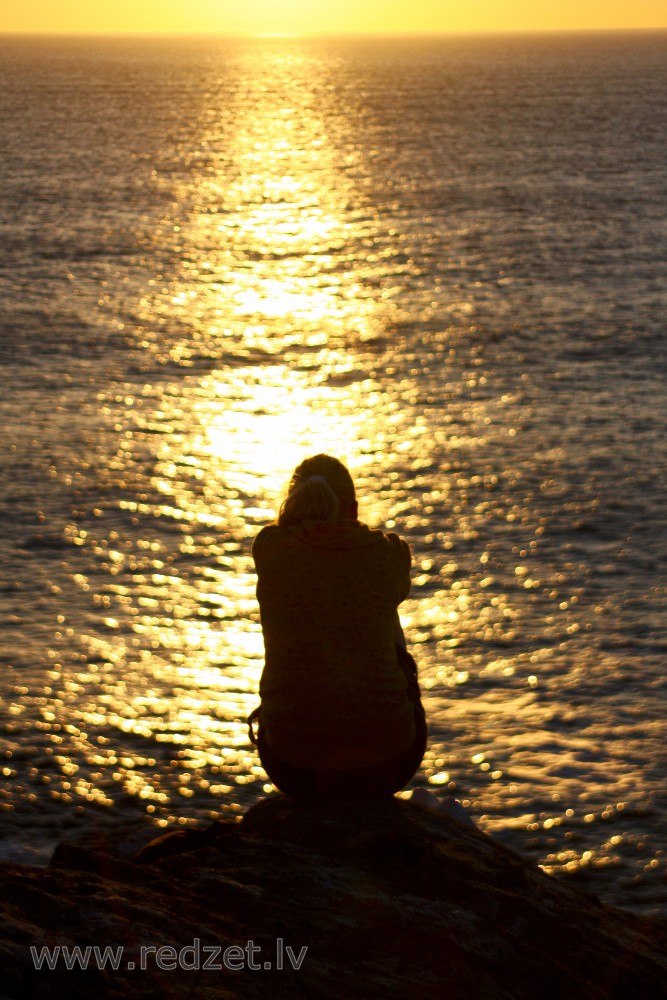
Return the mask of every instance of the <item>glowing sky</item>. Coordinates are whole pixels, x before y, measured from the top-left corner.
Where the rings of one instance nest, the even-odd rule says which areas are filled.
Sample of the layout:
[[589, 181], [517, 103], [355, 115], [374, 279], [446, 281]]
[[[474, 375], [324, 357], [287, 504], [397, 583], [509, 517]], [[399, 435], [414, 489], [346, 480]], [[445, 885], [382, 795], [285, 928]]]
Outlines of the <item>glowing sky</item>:
[[535, 0], [477, 0], [465, 3], [448, 0], [331, 0], [108, 0], [93, 4], [88, 0], [33, 0], [28, 4], [4, 4], [0, 14], [0, 32], [121, 33], [212, 33], [216, 34], [402, 32], [492, 31], [644, 28], [667, 27], [667, 3], [662, 0], [551, 0], [536, 5]]

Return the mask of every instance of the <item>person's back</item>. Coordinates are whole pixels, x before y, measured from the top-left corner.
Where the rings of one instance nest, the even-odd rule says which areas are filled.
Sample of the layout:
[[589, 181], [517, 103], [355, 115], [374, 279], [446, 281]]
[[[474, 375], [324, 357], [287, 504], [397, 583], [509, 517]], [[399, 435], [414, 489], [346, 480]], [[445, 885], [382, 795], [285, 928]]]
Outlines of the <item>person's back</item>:
[[407, 545], [395, 535], [372, 530], [358, 522], [353, 483], [343, 464], [322, 454], [302, 463], [294, 474], [277, 523], [263, 528], [252, 547], [258, 575], [257, 587], [266, 656], [260, 687], [261, 704], [258, 749], [264, 766], [275, 785], [292, 795], [390, 793], [404, 786], [419, 765], [425, 749], [425, 725], [413, 660], [397, 642], [398, 606], [410, 588], [410, 555]]

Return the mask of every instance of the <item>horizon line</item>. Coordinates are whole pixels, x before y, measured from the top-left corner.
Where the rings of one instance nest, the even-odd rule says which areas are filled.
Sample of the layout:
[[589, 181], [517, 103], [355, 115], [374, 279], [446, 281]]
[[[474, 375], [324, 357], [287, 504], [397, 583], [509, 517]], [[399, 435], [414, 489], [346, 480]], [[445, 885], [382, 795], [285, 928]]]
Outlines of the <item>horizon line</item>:
[[268, 39], [386, 38], [426, 38], [464, 36], [564, 35], [648, 33], [667, 32], [667, 24], [652, 26], [599, 27], [501, 28], [414, 30], [293, 32], [236, 32], [214, 31], [175, 31], [129, 30], [105, 31], [83, 30], [79, 31], [67, 30], [0, 30], [0, 38], [14, 37], [55, 38], [147, 38]]

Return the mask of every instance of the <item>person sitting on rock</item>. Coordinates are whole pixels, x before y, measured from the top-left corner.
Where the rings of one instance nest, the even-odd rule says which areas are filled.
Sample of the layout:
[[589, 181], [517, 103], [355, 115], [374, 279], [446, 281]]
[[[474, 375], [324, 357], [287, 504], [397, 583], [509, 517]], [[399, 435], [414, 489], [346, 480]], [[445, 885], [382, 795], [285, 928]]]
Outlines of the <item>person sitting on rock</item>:
[[354, 485], [348, 469], [336, 458], [322, 454], [304, 460], [294, 471], [276, 523], [263, 527], [255, 539], [252, 550], [257, 572], [257, 592], [265, 650], [265, 662], [259, 687], [260, 705], [249, 718], [251, 739], [256, 743], [261, 762], [273, 784], [286, 795], [299, 799], [347, 799], [390, 796], [403, 788], [417, 771], [426, 749], [426, 726], [415, 662], [406, 649], [397, 608], [409, 593], [411, 556], [408, 545], [395, 534], [372, 529], [359, 521]]

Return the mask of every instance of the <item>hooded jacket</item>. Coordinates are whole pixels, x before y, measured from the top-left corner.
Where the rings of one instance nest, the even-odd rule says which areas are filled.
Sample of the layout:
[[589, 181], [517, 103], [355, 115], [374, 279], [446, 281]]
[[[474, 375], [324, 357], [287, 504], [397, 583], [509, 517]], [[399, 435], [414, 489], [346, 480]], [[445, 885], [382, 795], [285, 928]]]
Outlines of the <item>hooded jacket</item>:
[[407, 544], [395, 534], [374, 530], [357, 521], [330, 523], [308, 521], [291, 526], [268, 525], [260, 531], [252, 547], [258, 578], [257, 591], [265, 649], [265, 664], [260, 683], [261, 724], [270, 748], [289, 763], [304, 767], [364, 766], [401, 753], [414, 739], [414, 707], [406, 695], [407, 679], [397, 663], [395, 645], [398, 605], [407, 597], [410, 587], [410, 553]]

